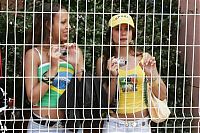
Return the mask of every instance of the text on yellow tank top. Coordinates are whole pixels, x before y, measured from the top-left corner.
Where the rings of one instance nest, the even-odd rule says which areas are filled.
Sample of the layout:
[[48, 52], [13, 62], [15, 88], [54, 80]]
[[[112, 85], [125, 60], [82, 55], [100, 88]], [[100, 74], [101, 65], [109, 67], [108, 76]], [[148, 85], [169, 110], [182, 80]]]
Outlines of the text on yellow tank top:
[[120, 89], [119, 94], [118, 108], [117, 111], [120, 114], [127, 114], [131, 113], [133, 114], [136, 112], [141, 111], [145, 109], [147, 109], [147, 107], [145, 103], [144, 94], [144, 84], [145, 74], [141, 67], [138, 64], [134, 69], [128, 70], [119, 69], [119, 79], [118, 81]]

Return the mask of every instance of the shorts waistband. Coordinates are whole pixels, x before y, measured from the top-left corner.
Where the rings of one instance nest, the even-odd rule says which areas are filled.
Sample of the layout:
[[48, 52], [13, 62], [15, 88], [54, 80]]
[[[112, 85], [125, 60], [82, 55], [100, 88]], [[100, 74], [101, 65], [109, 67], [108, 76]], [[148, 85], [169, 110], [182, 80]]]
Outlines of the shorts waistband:
[[127, 127], [132, 126], [130, 127], [144, 126], [149, 124], [149, 116], [146, 117], [141, 119], [140, 119], [132, 121], [124, 120], [119, 119], [121, 118], [110, 117], [108, 121], [112, 121], [112, 122], [117, 124], [126, 126]]

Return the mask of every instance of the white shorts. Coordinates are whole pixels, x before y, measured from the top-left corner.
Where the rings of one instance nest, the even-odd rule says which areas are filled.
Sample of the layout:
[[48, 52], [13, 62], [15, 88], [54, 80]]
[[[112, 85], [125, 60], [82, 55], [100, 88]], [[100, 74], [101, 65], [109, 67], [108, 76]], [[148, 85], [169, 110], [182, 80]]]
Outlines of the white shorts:
[[151, 126], [149, 124], [149, 117], [146, 117], [142, 119], [132, 121], [128, 121], [120, 120], [120, 118], [118, 118], [110, 117], [110, 119], [106, 121], [104, 121], [103, 129], [103, 133], [116, 132], [124, 132], [141, 133], [151, 133]]

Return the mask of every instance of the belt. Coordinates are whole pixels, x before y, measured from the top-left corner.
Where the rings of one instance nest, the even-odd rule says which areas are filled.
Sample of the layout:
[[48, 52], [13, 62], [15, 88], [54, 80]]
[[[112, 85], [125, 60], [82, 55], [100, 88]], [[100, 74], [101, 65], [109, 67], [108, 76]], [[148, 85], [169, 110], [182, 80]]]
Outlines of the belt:
[[51, 127], [58, 123], [58, 121], [42, 120], [40, 120], [42, 119], [36, 116], [37, 115], [32, 114], [33, 120], [35, 122], [42, 125], [46, 126], [50, 126]]

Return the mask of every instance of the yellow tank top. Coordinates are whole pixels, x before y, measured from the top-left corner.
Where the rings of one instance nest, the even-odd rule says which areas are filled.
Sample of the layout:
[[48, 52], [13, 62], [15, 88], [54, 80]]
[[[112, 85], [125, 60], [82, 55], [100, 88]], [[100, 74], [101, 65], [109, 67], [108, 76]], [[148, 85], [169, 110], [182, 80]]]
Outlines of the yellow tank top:
[[126, 70], [119, 69], [119, 79], [118, 81], [120, 89], [119, 94], [119, 98], [117, 112], [120, 114], [126, 114], [130, 113], [134, 114], [136, 112], [141, 111], [145, 109], [147, 109], [147, 107], [145, 103], [144, 92], [144, 86], [145, 74], [141, 67], [138, 64], [134, 69], [126, 71]]

